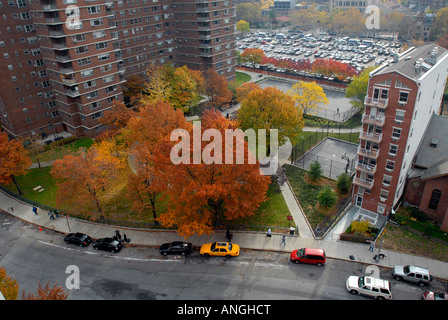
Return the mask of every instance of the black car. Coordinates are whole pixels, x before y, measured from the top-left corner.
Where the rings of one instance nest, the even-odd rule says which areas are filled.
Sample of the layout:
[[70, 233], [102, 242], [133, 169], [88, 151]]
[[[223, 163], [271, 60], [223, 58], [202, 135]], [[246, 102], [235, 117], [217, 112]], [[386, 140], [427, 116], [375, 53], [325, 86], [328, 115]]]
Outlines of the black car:
[[115, 253], [121, 250], [122, 246], [121, 242], [115, 239], [106, 237], [107, 238], [101, 238], [97, 240], [92, 244], [93, 248], [97, 250], [101, 250], [110, 251]]
[[68, 244], [72, 244], [82, 246], [88, 246], [92, 241], [91, 237], [85, 234], [81, 233], [77, 232], [79, 233], [70, 233], [65, 236], [64, 241]]
[[175, 242], [167, 243], [161, 245], [159, 251], [162, 255], [173, 254], [179, 254], [184, 255], [188, 254], [192, 252], [192, 245], [193, 244], [184, 242], [178, 241]]

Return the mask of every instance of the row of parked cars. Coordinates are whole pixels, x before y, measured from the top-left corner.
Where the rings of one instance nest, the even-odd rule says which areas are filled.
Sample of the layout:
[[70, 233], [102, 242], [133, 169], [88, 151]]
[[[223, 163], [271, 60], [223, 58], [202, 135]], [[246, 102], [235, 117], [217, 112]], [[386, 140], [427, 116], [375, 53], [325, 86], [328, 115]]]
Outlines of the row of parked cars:
[[[391, 285], [390, 281], [377, 278], [370, 276], [349, 276], [346, 281], [346, 287], [349, 292], [356, 295], [362, 295], [374, 298], [379, 300], [388, 299], [392, 299]], [[426, 268], [407, 265], [405, 266], [395, 266], [392, 271], [393, 277], [399, 281], [403, 280], [419, 284], [419, 286], [428, 286], [433, 279], [429, 272]], [[320, 267], [326, 264], [326, 255], [324, 249], [314, 248], [300, 248], [302, 249], [293, 250], [290, 255], [290, 260], [297, 264], [303, 263], [316, 265]], [[237, 257], [240, 253], [240, 249], [239, 245], [229, 242], [215, 242], [203, 244], [199, 251], [200, 255], [207, 257], [214, 256], [229, 257]], [[159, 249], [160, 254], [165, 256], [171, 254], [185, 256], [193, 252], [193, 247], [192, 243], [181, 241], [176, 241], [162, 244]], [[116, 252], [120, 251], [122, 247], [121, 241], [115, 238], [102, 238], [95, 241], [92, 245], [94, 249]], [[79, 232], [67, 234], [63, 240], [68, 244], [72, 244], [85, 247], [92, 243], [92, 237]], [[427, 291], [422, 294], [422, 300], [448, 300], [448, 293], [439, 293]]]

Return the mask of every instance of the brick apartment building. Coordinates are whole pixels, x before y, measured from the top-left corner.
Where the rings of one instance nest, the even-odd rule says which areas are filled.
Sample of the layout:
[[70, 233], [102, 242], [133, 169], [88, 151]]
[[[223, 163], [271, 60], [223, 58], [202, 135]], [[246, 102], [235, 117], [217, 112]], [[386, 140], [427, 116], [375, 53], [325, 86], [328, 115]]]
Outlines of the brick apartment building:
[[367, 94], [364, 102], [365, 110], [362, 119], [362, 130], [357, 154], [356, 173], [354, 177], [353, 204], [370, 213], [388, 216], [391, 212], [392, 208], [396, 208], [401, 197], [410, 171], [412, 167], [418, 150], [421, 145], [434, 114], [438, 114], [448, 73], [448, 51], [432, 43], [418, 48], [412, 48], [398, 56], [394, 56], [394, 61], [383, 65], [370, 73]]
[[1, 0], [0, 52], [0, 122], [4, 130], [12, 136], [36, 136], [65, 131], [74, 135], [95, 137], [102, 129], [99, 120], [114, 98], [123, 101], [122, 86], [128, 76], [136, 74], [145, 75], [146, 67], [151, 64], [160, 65], [169, 63], [175, 66], [186, 65], [190, 68], [204, 71], [211, 68], [230, 80], [235, 77], [234, 39], [235, 9], [232, 0], [94, 0]]

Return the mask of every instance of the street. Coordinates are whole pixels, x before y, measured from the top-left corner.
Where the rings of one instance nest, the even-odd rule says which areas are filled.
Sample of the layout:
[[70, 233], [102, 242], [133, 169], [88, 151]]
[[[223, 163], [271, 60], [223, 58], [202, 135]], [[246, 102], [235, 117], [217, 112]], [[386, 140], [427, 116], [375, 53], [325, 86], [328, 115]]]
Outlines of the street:
[[[161, 257], [157, 248], [137, 247], [127, 246], [117, 254], [94, 250], [91, 246], [83, 248], [65, 244], [62, 234], [49, 231], [40, 231], [34, 226], [26, 224], [7, 215], [0, 213], [0, 265], [5, 267], [8, 274], [19, 282], [19, 299], [23, 292], [35, 293], [38, 282], [44, 285], [49, 281], [51, 287], [56, 284], [65, 288], [71, 275], [67, 268], [74, 265], [79, 271], [79, 289], [70, 289], [69, 300], [271, 300], [364, 300], [369, 298], [351, 295], [344, 286], [347, 276], [373, 274], [390, 281], [392, 285], [393, 299], [404, 300], [417, 300], [427, 288], [421, 288], [415, 285], [394, 280], [389, 269], [327, 258], [327, 264], [322, 267], [311, 265], [297, 265], [291, 262], [287, 253], [243, 250], [238, 258], [203, 258], [196, 250], [188, 257], [173, 256]], [[446, 290], [445, 284], [435, 280], [431, 285], [430, 290]]]

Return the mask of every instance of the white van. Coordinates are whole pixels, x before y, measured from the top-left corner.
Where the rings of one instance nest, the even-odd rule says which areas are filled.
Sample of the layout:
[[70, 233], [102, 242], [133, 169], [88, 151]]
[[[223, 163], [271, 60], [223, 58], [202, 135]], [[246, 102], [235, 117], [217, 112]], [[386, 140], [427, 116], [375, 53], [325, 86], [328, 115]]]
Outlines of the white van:
[[380, 300], [388, 299], [392, 299], [392, 294], [389, 281], [371, 277], [367, 276], [360, 277], [356, 276], [350, 276], [346, 282], [346, 287], [349, 292], [353, 294], [365, 295]]

